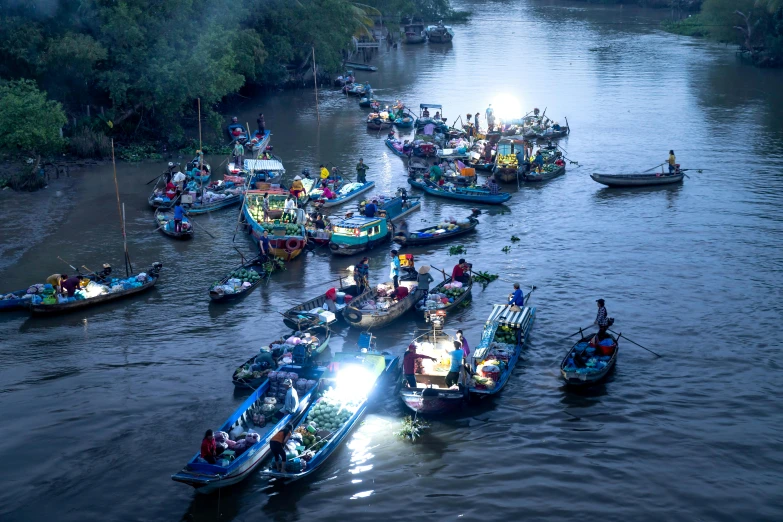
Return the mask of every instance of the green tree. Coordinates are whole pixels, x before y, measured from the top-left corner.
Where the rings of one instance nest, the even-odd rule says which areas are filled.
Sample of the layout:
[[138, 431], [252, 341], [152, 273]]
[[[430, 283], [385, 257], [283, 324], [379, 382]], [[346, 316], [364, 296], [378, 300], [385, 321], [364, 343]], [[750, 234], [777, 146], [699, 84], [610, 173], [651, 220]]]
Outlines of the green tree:
[[17, 154], [46, 155], [60, 151], [64, 143], [60, 135], [60, 129], [66, 122], [66, 117], [60, 103], [48, 99], [45, 93], [39, 90], [35, 82], [30, 80], [17, 80], [0, 85], [0, 146], [4, 151]]

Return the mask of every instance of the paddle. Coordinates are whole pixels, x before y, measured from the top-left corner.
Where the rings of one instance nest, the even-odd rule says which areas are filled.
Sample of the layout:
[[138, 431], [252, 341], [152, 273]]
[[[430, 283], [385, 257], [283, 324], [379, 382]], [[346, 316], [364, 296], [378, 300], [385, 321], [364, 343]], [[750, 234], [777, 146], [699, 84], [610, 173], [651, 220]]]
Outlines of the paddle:
[[60, 260], [66, 264], [78, 274], [79, 273], [80, 273], [78, 269], [63, 259], [59, 256], [57, 256], [59, 260]]
[[589, 326], [582, 328], [577, 332], [561, 339], [562, 340], [568, 339], [576, 335], [584, 335], [583, 330], [585, 330], [594, 326], [596, 325], [594, 324], [589, 325]]
[[152, 179], [146, 183], [144, 184], [147, 185], [148, 185], [154, 181], [158, 180], [166, 173], [159, 175]]
[[450, 276], [447, 275], [445, 271], [443, 271], [443, 270], [431, 265], [431, 269], [432, 268], [436, 270], [437, 270], [443, 274], [444, 278], [444, 280]]
[[[625, 339], [637, 346], [655, 355], [660, 358], [661, 357], [663, 357], [661, 355], [643, 346], [633, 341], [626, 336]], [[611, 332], [619, 336], [622, 334], [619, 334], [610, 329], [607, 329]]]
[[646, 173], [656, 169], [661, 166], [662, 166], [666, 164], [665, 162], [651, 168], [644, 171], [642, 172], [645, 173]]
[[199, 224], [191, 218], [191, 216], [186, 213], [184, 214], [190, 218], [189, 220], [191, 224], [198, 225], [204, 232], [208, 234], [211, 238], [216, 239], [214, 235], [209, 232], [204, 226]]
[[537, 288], [535, 285], [533, 285], [530, 292], [524, 296], [524, 301], [527, 301], [530, 296]]

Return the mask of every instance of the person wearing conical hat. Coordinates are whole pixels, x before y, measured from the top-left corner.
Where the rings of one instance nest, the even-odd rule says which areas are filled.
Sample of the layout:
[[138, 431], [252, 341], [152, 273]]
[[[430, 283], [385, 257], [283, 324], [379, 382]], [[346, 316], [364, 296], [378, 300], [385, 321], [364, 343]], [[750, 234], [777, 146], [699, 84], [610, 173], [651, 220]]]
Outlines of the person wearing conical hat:
[[303, 185], [301, 176], [297, 175], [295, 177], [290, 190], [291, 194], [298, 200], [301, 194], [306, 193]]
[[433, 277], [429, 274], [430, 270], [430, 266], [424, 265], [420, 267], [419, 266], [417, 279], [418, 289], [423, 292], [423, 299], [426, 299], [429, 289], [430, 284], [434, 281]]

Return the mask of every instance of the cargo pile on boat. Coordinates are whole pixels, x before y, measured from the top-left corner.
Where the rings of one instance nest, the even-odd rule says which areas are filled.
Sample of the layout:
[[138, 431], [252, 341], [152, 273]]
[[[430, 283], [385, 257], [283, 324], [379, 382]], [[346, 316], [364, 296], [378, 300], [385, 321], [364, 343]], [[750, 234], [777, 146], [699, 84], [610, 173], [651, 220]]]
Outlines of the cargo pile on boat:
[[442, 286], [443, 292], [429, 293], [424, 303], [424, 309], [431, 310], [443, 309], [454, 303], [455, 299], [464, 294], [466, 290], [460, 281], [453, 281]]
[[456, 230], [458, 228], [467, 228], [471, 226], [470, 220], [466, 218], [462, 219], [454, 220], [450, 222], [441, 222], [434, 227], [422, 232], [415, 233], [415, 237], [425, 238], [432, 237]]

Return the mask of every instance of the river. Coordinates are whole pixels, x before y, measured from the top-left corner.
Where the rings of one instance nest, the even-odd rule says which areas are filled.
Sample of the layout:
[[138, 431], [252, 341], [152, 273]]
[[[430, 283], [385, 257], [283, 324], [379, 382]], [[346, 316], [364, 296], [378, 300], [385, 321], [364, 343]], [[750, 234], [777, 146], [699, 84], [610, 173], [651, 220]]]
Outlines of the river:
[[[412, 445], [394, 437], [404, 410], [390, 393], [376, 402], [364, 422], [314, 477], [284, 489], [271, 487], [257, 473], [219, 495], [203, 496], [169, 479], [196, 451], [205, 428], [218, 427], [243, 399], [230, 384], [233, 369], [284, 328], [276, 311], [318, 294], [353, 261], [319, 251], [297, 260], [240, 303], [210, 307], [206, 288], [239, 261], [232, 244], [249, 251], [254, 245], [240, 233], [235, 238], [235, 209], [196, 218], [216, 239], [199, 230], [193, 242], [174, 242], [154, 231], [145, 182], [161, 171], [161, 163], [117, 164], [120, 196], [126, 207], [129, 251], [136, 270], [163, 261], [162, 280], [152, 292], [127, 301], [58, 318], [34, 318], [15, 313], [0, 316], [0, 412], [5, 432], [0, 444], [0, 517], [4, 520], [353, 520], [430, 518], [442, 520], [572, 519], [635, 520], [783, 520], [783, 418], [780, 413], [783, 245], [783, 98], [783, 74], [741, 65], [730, 48], [660, 32], [656, 24], [666, 12], [539, 0], [481, 1], [464, 3], [477, 13], [468, 24], [456, 26], [454, 44], [406, 46], [380, 52], [377, 73], [363, 73], [382, 99], [443, 104], [445, 117], [481, 112], [492, 102], [498, 112], [539, 108], [555, 119], [566, 117], [574, 132], [561, 143], [573, 163], [565, 175], [539, 186], [508, 187], [515, 194], [505, 210], [484, 212], [477, 234], [463, 242], [475, 267], [538, 288], [531, 298], [537, 318], [523, 357], [502, 394], [453, 418], [433, 421], [424, 438]], [[122, 246], [111, 165], [83, 171], [36, 194], [0, 193], [0, 278], [3, 290], [15, 290], [69, 268], [57, 258], [96, 269], [103, 261], [122, 267]], [[406, 185], [403, 163], [385, 148], [382, 135], [366, 131], [356, 100], [326, 89], [320, 91], [320, 127], [311, 90], [273, 93], [238, 106], [240, 121], [252, 121], [261, 109], [289, 176], [328, 161], [350, 171], [360, 155], [371, 168], [368, 174], [386, 192]], [[571, 341], [563, 338], [593, 321], [598, 297], [604, 297], [616, 330], [663, 355], [660, 359], [625, 341], [616, 370], [606, 384], [581, 395], [563, 389], [557, 367]], [[679, 187], [611, 191], [590, 180], [589, 173], [647, 169], [664, 161], [670, 148], [684, 167], [699, 168]], [[475, 292], [472, 304], [449, 317], [447, 327], [463, 329], [474, 347], [492, 304], [505, 300], [511, 285], [498, 280]], [[378, 347], [401, 353], [421, 323], [411, 316], [378, 333]], [[466, 207], [426, 197], [412, 224], [466, 214]], [[420, 263], [449, 268], [457, 261], [444, 246], [414, 250]], [[386, 279], [388, 251], [382, 248], [371, 255], [371, 280]], [[331, 351], [355, 345], [358, 333], [345, 327], [336, 333]]]

